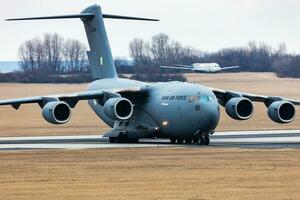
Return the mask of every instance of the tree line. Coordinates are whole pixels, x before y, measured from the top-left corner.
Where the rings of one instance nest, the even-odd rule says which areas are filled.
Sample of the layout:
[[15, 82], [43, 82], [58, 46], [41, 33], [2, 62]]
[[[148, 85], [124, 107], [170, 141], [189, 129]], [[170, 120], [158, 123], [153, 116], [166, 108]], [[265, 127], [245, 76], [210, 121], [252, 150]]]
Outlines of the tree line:
[[[243, 66], [238, 71], [259, 72], [274, 72], [281, 77], [300, 77], [300, 55], [292, 54], [287, 53], [286, 47], [284, 43], [280, 44], [277, 48], [273, 48], [265, 43], [249, 42], [247, 46], [221, 49], [215, 52], [205, 52], [193, 47], [183, 45], [179, 42], [170, 38], [167, 34], [161, 33], [154, 36], [148, 41], [138, 38], [133, 39], [129, 45], [129, 52], [130, 58], [116, 58], [115, 63], [118, 72], [122, 74], [131, 74], [131, 78], [146, 81], [159, 81], [178, 80], [185, 81], [185, 77], [179, 71], [161, 69], [160, 66], [165, 65], [174, 65], [181, 64], [188, 65], [199, 62], [217, 62], [223, 67], [235, 65]], [[86, 53], [87, 47], [81, 42], [75, 39], [65, 39], [56, 33], [52, 34], [47, 33], [41, 37], [37, 37], [26, 41], [20, 45], [18, 53], [20, 67], [21, 71], [8, 75], [0, 75], [0, 81], [35, 82], [86, 82], [93, 81], [91, 77]]]
[[[162, 33], [152, 37], [151, 41], [147, 41], [137, 38], [132, 41], [129, 46], [130, 55], [134, 62], [134, 71], [138, 73], [140, 72], [155, 73], [167, 72], [168, 71], [158, 68], [162, 65], [173, 65], [180, 64], [189, 65], [193, 63], [199, 63], [214, 62], [219, 63], [222, 67], [238, 65], [242, 67], [238, 71], [255, 72], [274, 72], [281, 77], [300, 77], [300, 55], [287, 53], [286, 45], [283, 43], [278, 46], [278, 48], [273, 48], [269, 45], [265, 43], [249, 42], [247, 46], [243, 47], [239, 47], [225, 48], [211, 53], [202, 51], [196, 48], [183, 46], [177, 41], [170, 39], [168, 35]], [[168, 72], [176, 73], [175, 69]]]
[[26, 41], [19, 47], [18, 55], [20, 62], [20, 67], [23, 72], [36, 72], [59, 73], [65, 73], [69, 72], [76, 73], [84, 72], [88, 70], [88, 63], [86, 53], [87, 48], [83, 43], [75, 39], [68, 39], [66, 40], [62, 37], [55, 33], [53, 34], [46, 34], [41, 38], [37, 37]]

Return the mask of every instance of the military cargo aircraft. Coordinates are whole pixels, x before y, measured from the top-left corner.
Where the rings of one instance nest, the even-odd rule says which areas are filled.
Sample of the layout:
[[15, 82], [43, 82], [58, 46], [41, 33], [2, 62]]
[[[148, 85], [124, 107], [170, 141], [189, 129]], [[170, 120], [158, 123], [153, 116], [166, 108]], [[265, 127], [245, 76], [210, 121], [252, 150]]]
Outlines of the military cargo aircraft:
[[71, 15], [12, 19], [7, 20], [32, 20], [53, 19], [80, 18], [84, 25], [90, 49], [87, 53], [90, 64], [92, 75], [96, 80], [89, 85], [86, 91], [74, 92], [75, 93], [1, 100], [0, 105], [10, 105], [17, 110], [23, 104], [37, 103], [41, 108], [44, 119], [50, 123], [59, 125], [67, 123], [71, 117], [71, 112], [79, 101], [87, 100], [94, 113], [113, 129], [103, 135], [112, 143], [119, 142], [137, 142], [141, 138], [168, 138], [173, 143], [180, 143], [206, 145], [210, 143], [209, 137], [214, 131], [218, 124], [220, 116], [220, 110], [219, 105], [224, 106], [228, 115], [235, 120], [246, 120], [252, 117], [254, 110], [253, 101], [261, 102], [266, 105], [268, 115], [275, 123], [288, 123], [293, 121], [295, 117], [295, 105], [300, 105], [300, 101], [277, 97], [251, 94], [207, 87], [199, 84], [173, 81], [169, 82], [147, 83], [128, 79], [118, 78], [104, 24], [103, 18], [156, 21], [158, 20], [123, 16], [103, 14], [99, 5], [93, 5], [83, 10], [80, 14]]
[[184, 70], [192, 72], [201, 73], [215, 73], [223, 71], [227, 71], [228, 70], [240, 68], [240, 66], [236, 66], [222, 67], [222, 69], [218, 63], [193, 63], [193, 64], [189, 66], [190, 65], [184, 65], [166, 66], [159, 66], [162, 68], [167, 69]]

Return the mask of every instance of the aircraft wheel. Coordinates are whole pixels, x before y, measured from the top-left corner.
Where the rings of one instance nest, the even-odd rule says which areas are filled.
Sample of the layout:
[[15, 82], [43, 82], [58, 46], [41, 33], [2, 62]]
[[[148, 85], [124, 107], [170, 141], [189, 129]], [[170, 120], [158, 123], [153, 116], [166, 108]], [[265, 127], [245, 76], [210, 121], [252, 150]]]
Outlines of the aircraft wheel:
[[197, 140], [197, 144], [199, 145], [203, 145], [204, 143], [203, 137], [201, 136], [199, 136]]
[[110, 137], [109, 139], [109, 143], [116, 143], [117, 142], [117, 138], [113, 137]]
[[139, 139], [129, 139], [129, 143], [138, 143], [139, 141]]
[[183, 144], [184, 140], [183, 138], [178, 138], [177, 141], [178, 144]]
[[185, 138], [185, 143], [187, 144], [191, 144], [192, 142], [192, 138]]
[[139, 139], [135, 139], [123, 138], [116, 138], [115, 144], [116, 143], [138, 143]]
[[135, 143], [139, 143], [139, 139], [137, 139], [136, 138]]
[[208, 146], [210, 143], [210, 138], [207, 136], [205, 136], [203, 142], [204, 145]]
[[171, 145], [172, 144], [176, 144], [176, 138], [170, 138]]
[[198, 137], [194, 137], [192, 140], [193, 143], [196, 144], [198, 143]]

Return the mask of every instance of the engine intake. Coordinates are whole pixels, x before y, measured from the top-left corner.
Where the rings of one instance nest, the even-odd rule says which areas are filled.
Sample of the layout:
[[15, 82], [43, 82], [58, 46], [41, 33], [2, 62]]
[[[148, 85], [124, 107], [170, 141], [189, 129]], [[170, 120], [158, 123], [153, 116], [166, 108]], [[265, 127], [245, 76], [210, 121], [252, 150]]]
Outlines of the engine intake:
[[232, 118], [238, 120], [246, 120], [251, 118], [253, 114], [253, 106], [252, 102], [248, 99], [243, 97], [234, 97], [236, 98], [232, 98], [226, 103], [225, 108], [227, 114]]
[[277, 123], [289, 123], [293, 121], [295, 117], [295, 113], [296, 113], [294, 105], [290, 102], [286, 101], [274, 101], [268, 108], [268, 115], [271, 120]]
[[132, 115], [133, 111], [133, 106], [130, 100], [123, 98], [119, 97], [121, 98], [111, 98], [105, 102], [104, 107], [104, 113], [112, 119], [117, 120], [125, 120], [129, 119]]
[[45, 120], [53, 124], [64, 124], [68, 122], [70, 120], [71, 116], [71, 110], [70, 106], [66, 103], [61, 101], [53, 101], [55, 102], [50, 102], [48, 103], [43, 107], [42, 114]]

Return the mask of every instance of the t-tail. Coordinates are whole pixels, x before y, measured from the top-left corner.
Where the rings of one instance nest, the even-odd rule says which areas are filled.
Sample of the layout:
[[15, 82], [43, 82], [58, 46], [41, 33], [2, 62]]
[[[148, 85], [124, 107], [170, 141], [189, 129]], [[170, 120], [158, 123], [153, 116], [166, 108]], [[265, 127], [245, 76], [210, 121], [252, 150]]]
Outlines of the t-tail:
[[80, 14], [69, 15], [55, 16], [39, 17], [25, 18], [7, 19], [7, 21], [28, 20], [58, 19], [62, 19], [79, 18], [83, 21], [89, 45], [90, 49], [87, 53], [91, 69], [92, 75], [94, 79], [109, 78], [118, 78], [118, 77], [110, 47], [104, 23], [103, 18], [134, 20], [155, 21], [159, 21], [156, 19], [141, 18], [135, 17], [123, 16], [115, 15], [103, 14], [100, 6], [96, 5], [92, 5], [83, 10]]

